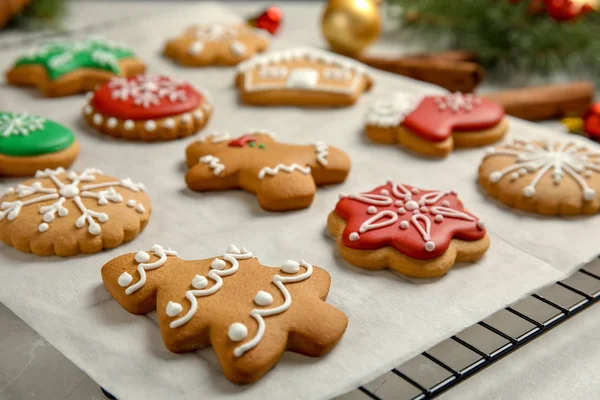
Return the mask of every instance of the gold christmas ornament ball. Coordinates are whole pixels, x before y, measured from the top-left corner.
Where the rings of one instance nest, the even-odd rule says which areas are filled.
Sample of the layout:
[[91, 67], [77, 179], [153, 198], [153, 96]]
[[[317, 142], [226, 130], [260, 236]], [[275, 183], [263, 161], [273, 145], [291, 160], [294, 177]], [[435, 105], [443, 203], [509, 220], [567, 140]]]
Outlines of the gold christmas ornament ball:
[[379, 8], [379, 4], [382, 0], [329, 0], [326, 8], [323, 14], [321, 23], [322, 31], [332, 50], [339, 53], [354, 57], [358, 55], [374, 41], [379, 37], [381, 29], [381, 18]]

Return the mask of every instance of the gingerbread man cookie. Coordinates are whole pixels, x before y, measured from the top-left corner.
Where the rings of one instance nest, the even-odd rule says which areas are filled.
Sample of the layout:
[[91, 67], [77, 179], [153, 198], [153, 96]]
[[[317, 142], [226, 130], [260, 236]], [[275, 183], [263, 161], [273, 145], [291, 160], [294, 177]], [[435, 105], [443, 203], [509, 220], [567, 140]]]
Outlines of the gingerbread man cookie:
[[212, 113], [213, 107], [204, 92], [181, 80], [159, 75], [139, 75], [131, 78], [115, 78], [97, 88], [94, 92], [89, 94], [87, 103], [83, 109], [83, 116], [86, 121], [101, 132], [117, 137], [134, 140], [152, 141], [177, 139], [191, 135], [204, 127]]
[[65, 127], [57, 123], [38, 116], [22, 113], [0, 112], [0, 176], [32, 176], [38, 169], [65, 167], [70, 166], [77, 156], [79, 151], [79, 145], [71, 131]]
[[118, 246], [122, 243], [134, 239], [147, 224], [151, 211], [149, 198], [144, 192], [144, 186], [129, 179], [120, 179], [105, 175], [97, 169], [86, 169], [80, 173], [59, 168], [55, 170], [48, 169], [38, 171], [33, 179], [28, 180], [11, 189], [0, 198], [0, 240], [22, 252], [30, 252], [42, 256], [56, 255], [61, 256], [71, 256], [80, 253], [93, 253]]
[[526, 211], [547, 215], [569, 215], [592, 214], [600, 211], [600, 152], [591, 142], [588, 146], [569, 141], [536, 141], [516, 140], [509, 144], [489, 149], [479, 168], [479, 182], [492, 197], [511, 207]]
[[239, 65], [236, 80], [236, 85], [239, 91], [241, 101], [247, 104], [265, 106], [285, 105], [307, 107], [343, 107], [350, 106], [355, 103], [362, 93], [370, 89], [373, 84], [373, 80], [369, 74], [367, 66], [355, 60], [325, 51], [309, 48], [300, 48], [288, 50], [273, 52], [257, 56]]
[[419, 189], [411, 186], [389, 182], [369, 192], [357, 194], [341, 195], [334, 211], [330, 213], [328, 220], [329, 231], [336, 237], [338, 248], [341, 254], [349, 263], [365, 269], [378, 269], [391, 268], [406, 276], [420, 278], [430, 278], [442, 276], [448, 272], [456, 262], [476, 261], [481, 258], [489, 247], [490, 242], [483, 223], [474, 215], [464, 209], [463, 205], [454, 191], [437, 191]]
[[110, 41], [99, 39], [88, 39], [86, 40], [74, 40], [54, 41], [35, 49], [18, 59], [15, 64], [5, 75], [9, 84], [21, 86], [38, 86], [46, 97], [66, 96], [77, 93], [93, 90], [96, 85], [103, 83], [115, 76], [132, 76], [145, 72], [145, 64], [137, 59], [132, 51], [123, 45]]
[[168, 41], [165, 47], [164, 54], [168, 57], [177, 61], [182, 65], [199, 67], [213, 65], [223, 65], [227, 66], [234, 65], [251, 57], [255, 54], [265, 51], [269, 45], [269, 40], [262, 30], [252, 28], [244, 24], [234, 24], [214, 23], [188, 27], [181, 36]]
[[473, 95], [456, 92], [452, 94], [427, 96], [420, 96], [404, 93], [396, 93], [389, 97], [376, 101], [369, 109], [366, 120], [366, 133], [374, 142], [389, 144], [397, 143], [410, 150], [428, 156], [445, 157], [455, 148], [481, 147], [498, 141], [506, 134], [508, 127], [503, 108], [488, 100]]
[[257, 381], [273, 367], [286, 350], [314, 357], [325, 355], [339, 342], [347, 327], [347, 317], [343, 312], [325, 302], [331, 283], [329, 274], [324, 270], [307, 262], [287, 260], [280, 268], [264, 267], [249, 250], [232, 245], [222, 256], [193, 261], [179, 259], [175, 251], [154, 244], [149, 252], [141, 251], [120, 256], [110, 261], [101, 268], [102, 278], [107, 290], [126, 310], [134, 314], [146, 314], [156, 310], [163, 340], [169, 350], [176, 353], [191, 352], [209, 346], [213, 347], [225, 376], [234, 383], [245, 384]]
[[259, 130], [248, 132], [239, 138], [232, 138], [227, 135], [207, 136], [189, 146], [186, 153], [189, 170], [186, 176], [186, 183], [190, 189], [198, 191], [221, 190], [241, 188], [257, 195], [260, 206], [268, 211], [285, 211], [306, 208], [311, 204], [316, 191], [316, 186], [344, 182], [350, 169], [350, 160], [344, 152], [321, 142], [316, 142], [309, 145], [294, 145], [281, 143], [275, 140], [274, 135], [265, 131]]

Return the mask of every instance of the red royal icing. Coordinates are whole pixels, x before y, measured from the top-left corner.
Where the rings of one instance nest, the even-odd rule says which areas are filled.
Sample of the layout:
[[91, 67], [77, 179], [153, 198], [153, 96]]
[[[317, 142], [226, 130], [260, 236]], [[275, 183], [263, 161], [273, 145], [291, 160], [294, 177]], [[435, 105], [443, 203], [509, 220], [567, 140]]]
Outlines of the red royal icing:
[[257, 140], [254, 136], [250, 135], [243, 135], [229, 142], [228, 145], [230, 147], [243, 147], [247, 144], [251, 142], [256, 142]]
[[95, 92], [91, 102], [92, 106], [102, 114], [120, 119], [143, 120], [157, 119], [180, 114], [194, 110], [204, 101], [202, 95], [197, 92], [189, 83], [164, 76], [143, 75], [129, 78], [115, 78], [99, 87]]
[[423, 139], [436, 142], [443, 141], [450, 137], [453, 131], [476, 131], [490, 128], [498, 124], [504, 117], [505, 113], [502, 107], [497, 104], [471, 94], [454, 93], [444, 96], [430, 96], [423, 99], [416, 109], [407, 115], [402, 124]]
[[353, 195], [343, 196], [336, 206], [336, 213], [346, 220], [347, 224], [342, 236], [342, 243], [351, 249], [370, 250], [391, 246], [405, 255], [417, 259], [431, 259], [442, 255], [448, 248], [453, 238], [469, 241], [479, 240], [485, 236], [485, 229], [477, 217], [465, 210], [462, 203], [453, 191], [445, 192], [419, 189], [411, 186], [390, 182], [369, 192]]

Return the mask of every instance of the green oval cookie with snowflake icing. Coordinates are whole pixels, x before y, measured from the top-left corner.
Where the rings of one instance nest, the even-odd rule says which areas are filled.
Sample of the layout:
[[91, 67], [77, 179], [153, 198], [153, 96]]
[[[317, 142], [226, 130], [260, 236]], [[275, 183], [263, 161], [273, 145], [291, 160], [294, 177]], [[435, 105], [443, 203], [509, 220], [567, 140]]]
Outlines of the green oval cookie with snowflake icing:
[[129, 49], [121, 45], [114, 42], [100, 39], [88, 39], [86, 40], [54, 41], [33, 50], [29, 53], [19, 58], [15, 64], [16, 66], [27, 65], [42, 65], [47, 71], [50, 80], [55, 80], [68, 73], [81, 68], [90, 68], [104, 70], [117, 74], [120, 72], [118, 61], [124, 58], [133, 57], [134, 53]]
[[57, 152], [68, 148], [75, 140], [73, 133], [67, 128], [57, 123], [38, 116], [22, 113], [0, 112], [0, 154], [17, 157], [22, 157], [33, 156]]

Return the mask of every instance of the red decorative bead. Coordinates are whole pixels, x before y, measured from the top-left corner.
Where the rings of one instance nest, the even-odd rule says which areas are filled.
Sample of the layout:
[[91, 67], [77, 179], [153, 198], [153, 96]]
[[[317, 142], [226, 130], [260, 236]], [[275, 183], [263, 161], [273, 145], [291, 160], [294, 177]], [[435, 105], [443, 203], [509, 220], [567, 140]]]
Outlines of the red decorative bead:
[[548, 13], [554, 20], [559, 21], [567, 21], [572, 20], [579, 16], [583, 13], [583, 7], [576, 5], [574, 1], [570, 0], [545, 0], [546, 6]]
[[591, 106], [585, 114], [583, 118], [583, 127], [585, 132], [589, 138], [600, 142], [600, 103], [596, 103]]
[[268, 31], [271, 34], [275, 34], [279, 29], [281, 25], [283, 18], [283, 13], [280, 8], [275, 6], [271, 6], [257, 16], [254, 17], [248, 20], [248, 23], [254, 27]]

